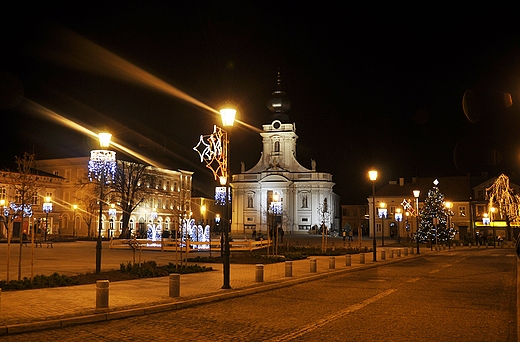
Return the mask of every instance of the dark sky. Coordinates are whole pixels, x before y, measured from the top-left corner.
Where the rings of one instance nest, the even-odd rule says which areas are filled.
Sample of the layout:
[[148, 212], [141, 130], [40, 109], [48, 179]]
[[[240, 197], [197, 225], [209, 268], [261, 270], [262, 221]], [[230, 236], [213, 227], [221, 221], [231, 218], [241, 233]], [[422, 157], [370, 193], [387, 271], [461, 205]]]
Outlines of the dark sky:
[[[282, 76], [282, 86], [293, 103], [289, 117], [296, 125], [298, 137], [297, 158], [307, 168], [315, 158], [318, 171], [331, 172], [343, 204], [364, 203], [371, 190], [366, 171], [374, 167], [380, 171], [379, 187], [397, 178], [455, 176], [470, 173], [515, 173], [519, 166], [519, 115], [520, 29], [513, 19], [492, 20], [444, 9], [413, 12], [413, 9], [357, 7], [353, 10], [338, 2], [297, 6], [286, 1], [141, 1], [75, 2], [65, 6], [41, 5], [13, 6], [1, 25], [0, 82], [3, 145], [0, 161], [7, 166], [26, 151], [34, 151], [37, 159], [85, 156], [98, 144], [91, 137], [45, 119], [34, 108], [45, 108], [96, 131], [109, 130], [116, 141], [169, 168], [193, 170], [196, 186], [209, 193], [215, 182], [193, 150], [200, 134], [210, 134], [218, 118], [211, 112], [145, 84], [128, 68], [118, 72], [123, 60], [216, 110], [227, 100], [240, 107], [239, 120], [259, 129], [271, 119], [266, 103], [275, 89], [278, 69]], [[259, 133], [238, 125], [231, 134], [231, 169], [237, 173], [243, 160], [248, 169], [259, 161], [262, 143]], [[469, 89], [468, 99], [470, 122], [463, 111], [462, 98]], [[504, 102], [504, 94], [511, 94], [512, 106]]]

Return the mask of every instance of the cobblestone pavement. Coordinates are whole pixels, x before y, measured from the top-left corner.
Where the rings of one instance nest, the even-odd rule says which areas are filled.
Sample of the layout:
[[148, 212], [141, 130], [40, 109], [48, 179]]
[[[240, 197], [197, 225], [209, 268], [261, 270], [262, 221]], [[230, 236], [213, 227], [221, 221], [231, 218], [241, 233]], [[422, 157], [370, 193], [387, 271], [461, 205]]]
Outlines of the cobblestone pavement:
[[[288, 275], [288, 263], [267, 264], [262, 266], [231, 264], [230, 271], [230, 290], [222, 290], [223, 277], [221, 264], [206, 264], [213, 267], [213, 271], [180, 276], [180, 297], [169, 297], [170, 279], [166, 277], [115, 282], [109, 284], [109, 304], [106, 310], [96, 310], [96, 284], [55, 288], [18, 291], [7, 291], [0, 293], [0, 335], [18, 333], [43, 329], [57, 328], [69, 325], [109, 320], [121, 317], [136, 316], [180, 308], [187, 306], [250, 294], [290, 285], [295, 282], [300, 282], [329, 275], [333, 273], [350, 272], [362, 267], [376, 267], [417, 256], [412, 248], [378, 247], [378, 262], [372, 262], [372, 253], [356, 254], [350, 256], [324, 257], [314, 257], [304, 260], [293, 261]], [[53, 249], [37, 248], [39, 255], [35, 260], [35, 274], [47, 274], [51, 271], [61, 273], [85, 273], [88, 269], [87, 265], [95, 265], [95, 258], [86, 255], [85, 250], [94, 249], [93, 243], [78, 243], [76, 246], [55, 244]], [[120, 263], [131, 259], [131, 252], [105, 248], [103, 252], [103, 268], [118, 268]], [[153, 259], [159, 262], [170, 262], [176, 258], [171, 253], [149, 252], [142, 255], [143, 261]], [[5, 246], [0, 246], [0, 260], [5, 260]], [[421, 254], [443, 252], [422, 248]], [[387, 260], [381, 260], [383, 250]], [[11, 279], [16, 276], [16, 272], [11, 272]], [[78, 269], [82, 264], [76, 259], [81, 259], [84, 267]], [[17, 260], [16, 253], [10, 257]], [[29, 251], [30, 247], [23, 251]]]

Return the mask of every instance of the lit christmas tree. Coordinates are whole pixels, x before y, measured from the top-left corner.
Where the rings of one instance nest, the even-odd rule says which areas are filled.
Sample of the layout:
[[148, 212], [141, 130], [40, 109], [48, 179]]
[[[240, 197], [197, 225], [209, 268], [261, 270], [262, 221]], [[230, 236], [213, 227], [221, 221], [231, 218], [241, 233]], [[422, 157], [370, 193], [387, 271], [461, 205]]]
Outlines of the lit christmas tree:
[[435, 179], [433, 188], [429, 190], [423, 206], [420, 211], [419, 215], [420, 219], [420, 226], [417, 234], [419, 241], [424, 242], [429, 241], [433, 243], [437, 242], [439, 243], [448, 241], [448, 239], [453, 240], [456, 232], [452, 227], [447, 228], [448, 216], [453, 214], [450, 209], [446, 207], [443, 194], [439, 191], [438, 184], [440, 183]]

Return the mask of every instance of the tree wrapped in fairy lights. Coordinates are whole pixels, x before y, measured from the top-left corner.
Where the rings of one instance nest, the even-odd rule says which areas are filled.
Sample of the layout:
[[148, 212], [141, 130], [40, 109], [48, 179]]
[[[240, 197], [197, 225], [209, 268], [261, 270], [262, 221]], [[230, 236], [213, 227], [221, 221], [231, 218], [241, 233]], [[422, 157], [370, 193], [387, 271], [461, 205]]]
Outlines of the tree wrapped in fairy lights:
[[416, 237], [421, 242], [429, 241], [435, 243], [447, 242], [449, 240], [453, 240], [456, 232], [452, 227], [448, 227], [448, 217], [452, 214], [450, 209], [446, 207], [443, 193], [441, 193], [438, 187], [439, 182], [435, 179], [433, 188], [429, 190], [423, 206], [419, 212], [420, 222], [420, 226]]
[[516, 222], [520, 221], [519, 212], [520, 197], [518, 194], [514, 194], [514, 190], [510, 186], [509, 178], [505, 174], [501, 174], [489, 188], [486, 188], [486, 196], [488, 200], [488, 205], [489, 209], [488, 212], [491, 212], [492, 207], [498, 208], [498, 213], [501, 219], [505, 219], [507, 226], [507, 239], [511, 241], [511, 222]]

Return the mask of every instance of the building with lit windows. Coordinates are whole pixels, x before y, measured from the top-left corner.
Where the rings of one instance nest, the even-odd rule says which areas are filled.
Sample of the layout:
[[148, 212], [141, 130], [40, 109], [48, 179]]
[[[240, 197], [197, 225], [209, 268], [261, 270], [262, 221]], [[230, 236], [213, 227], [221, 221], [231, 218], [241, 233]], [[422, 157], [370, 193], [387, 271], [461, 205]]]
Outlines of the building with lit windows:
[[54, 174], [32, 169], [29, 177], [34, 181], [30, 196], [26, 200], [25, 206], [30, 210], [30, 214], [24, 218], [22, 228], [22, 218], [18, 215], [14, 215], [16, 210], [13, 208], [22, 206], [22, 200], [20, 192], [20, 174], [16, 168], [0, 171], [0, 211], [0, 221], [0, 239], [7, 239], [6, 221], [12, 231], [11, 238], [19, 239], [22, 234], [31, 234], [34, 226], [36, 236], [43, 237], [46, 229], [50, 232], [57, 232], [61, 223], [61, 219], [59, 215], [51, 210], [52, 206], [47, 206], [48, 212], [44, 210], [47, 204], [46, 200], [52, 201], [56, 198], [61, 196], [61, 190], [64, 180], [64, 178]]
[[[474, 242], [481, 236], [490, 236], [494, 233], [508, 239], [513, 236], [517, 236], [520, 230], [516, 224], [511, 223], [511, 231], [508, 232], [506, 219], [497, 214], [489, 213], [489, 204], [486, 194], [486, 189], [492, 185], [497, 177], [490, 178], [485, 174], [477, 176], [465, 176], [443, 177], [436, 178], [432, 177], [412, 178], [410, 182], [405, 182], [404, 178], [389, 183], [378, 188], [375, 193], [376, 217], [373, 217], [372, 196], [367, 198], [370, 227], [376, 226], [376, 237], [380, 239], [383, 233], [385, 237], [395, 238], [399, 235], [402, 240], [410, 239], [417, 230], [416, 218], [413, 213], [416, 207], [413, 191], [420, 190], [419, 203], [419, 210], [421, 210], [424, 200], [434, 185], [434, 181], [439, 181], [437, 186], [444, 197], [445, 201], [452, 203], [450, 223], [457, 232], [455, 240]], [[509, 183], [515, 194], [519, 194], [520, 188], [517, 184]], [[405, 210], [406, 203], [411, 204], [411, 210]], [[402, 215], [400, 219], [395, 214], [401, 211]], [[369, 233], [372, 238], [373, 229], [369, 228]], [[387, 215], [380, 215], [383, 211]]]
[[[60, 217], [52, 233], [64, 236], [97, 236], [99, 206], [91, 209], [87, 208], [92, 201], [87, 200], [97, 192], [91, 190], [96, 185], [88, 180], [88, 157], [80, 157], [78, 158], [68, 158], [41, 160], [36, 161], [37, 168], [62, 179], [60, 186], [55, 189], [53, 199], [54, 206], [53, 215]], [[149, 225], [157, 229], [159, 234], [163, 231], [173, 232], [178, 231], [181, 220], [191, 217], [191, 206], [192, 172], [183, 170], [170, 170], [159, 168], [149, 168], [148, 171], [154, 180], [154, 184], [141, 184], [148, 187], [148, 195], [131, 214], [129, 225], [131, 234], [146, 237]], [[102, 215], [102, 234], [103, 238], [119, 237], [122, 230], [122, 212], [117, 203], [107, 203], [105, 210]], [[88, 217], [92, 217], [90, 224], [90, 233], [88, 223]]]
[[[295, 123], [290, 122], [287, 112], [291, 107], [290, 101], [282, 90], [276, 90], [273, 94], [273, 98], [268, 101], [267, 106], [272, 112], [271, 122], [263, 125], [261, 135], [263, 147], [260, 158], [256, 165], [248, 170], [242, 162], [241, 172], [232, 176], [232, 220], [231, 233], [250, 235], [254, 232], [268, 234], [276, 229], [286, 234], [308, 234], [312, 226], [324, 226], [332, 231], [338, 230], [340, 222], [339, 198], [333, 191], [334, 184], [331, 174], [318, 171], [315, 160], [310, 160], [311, 168], [303, 167], [296, 159], [296, 142], [298, 138]], [[280, 78], [277, 84], [280, 88]]]

